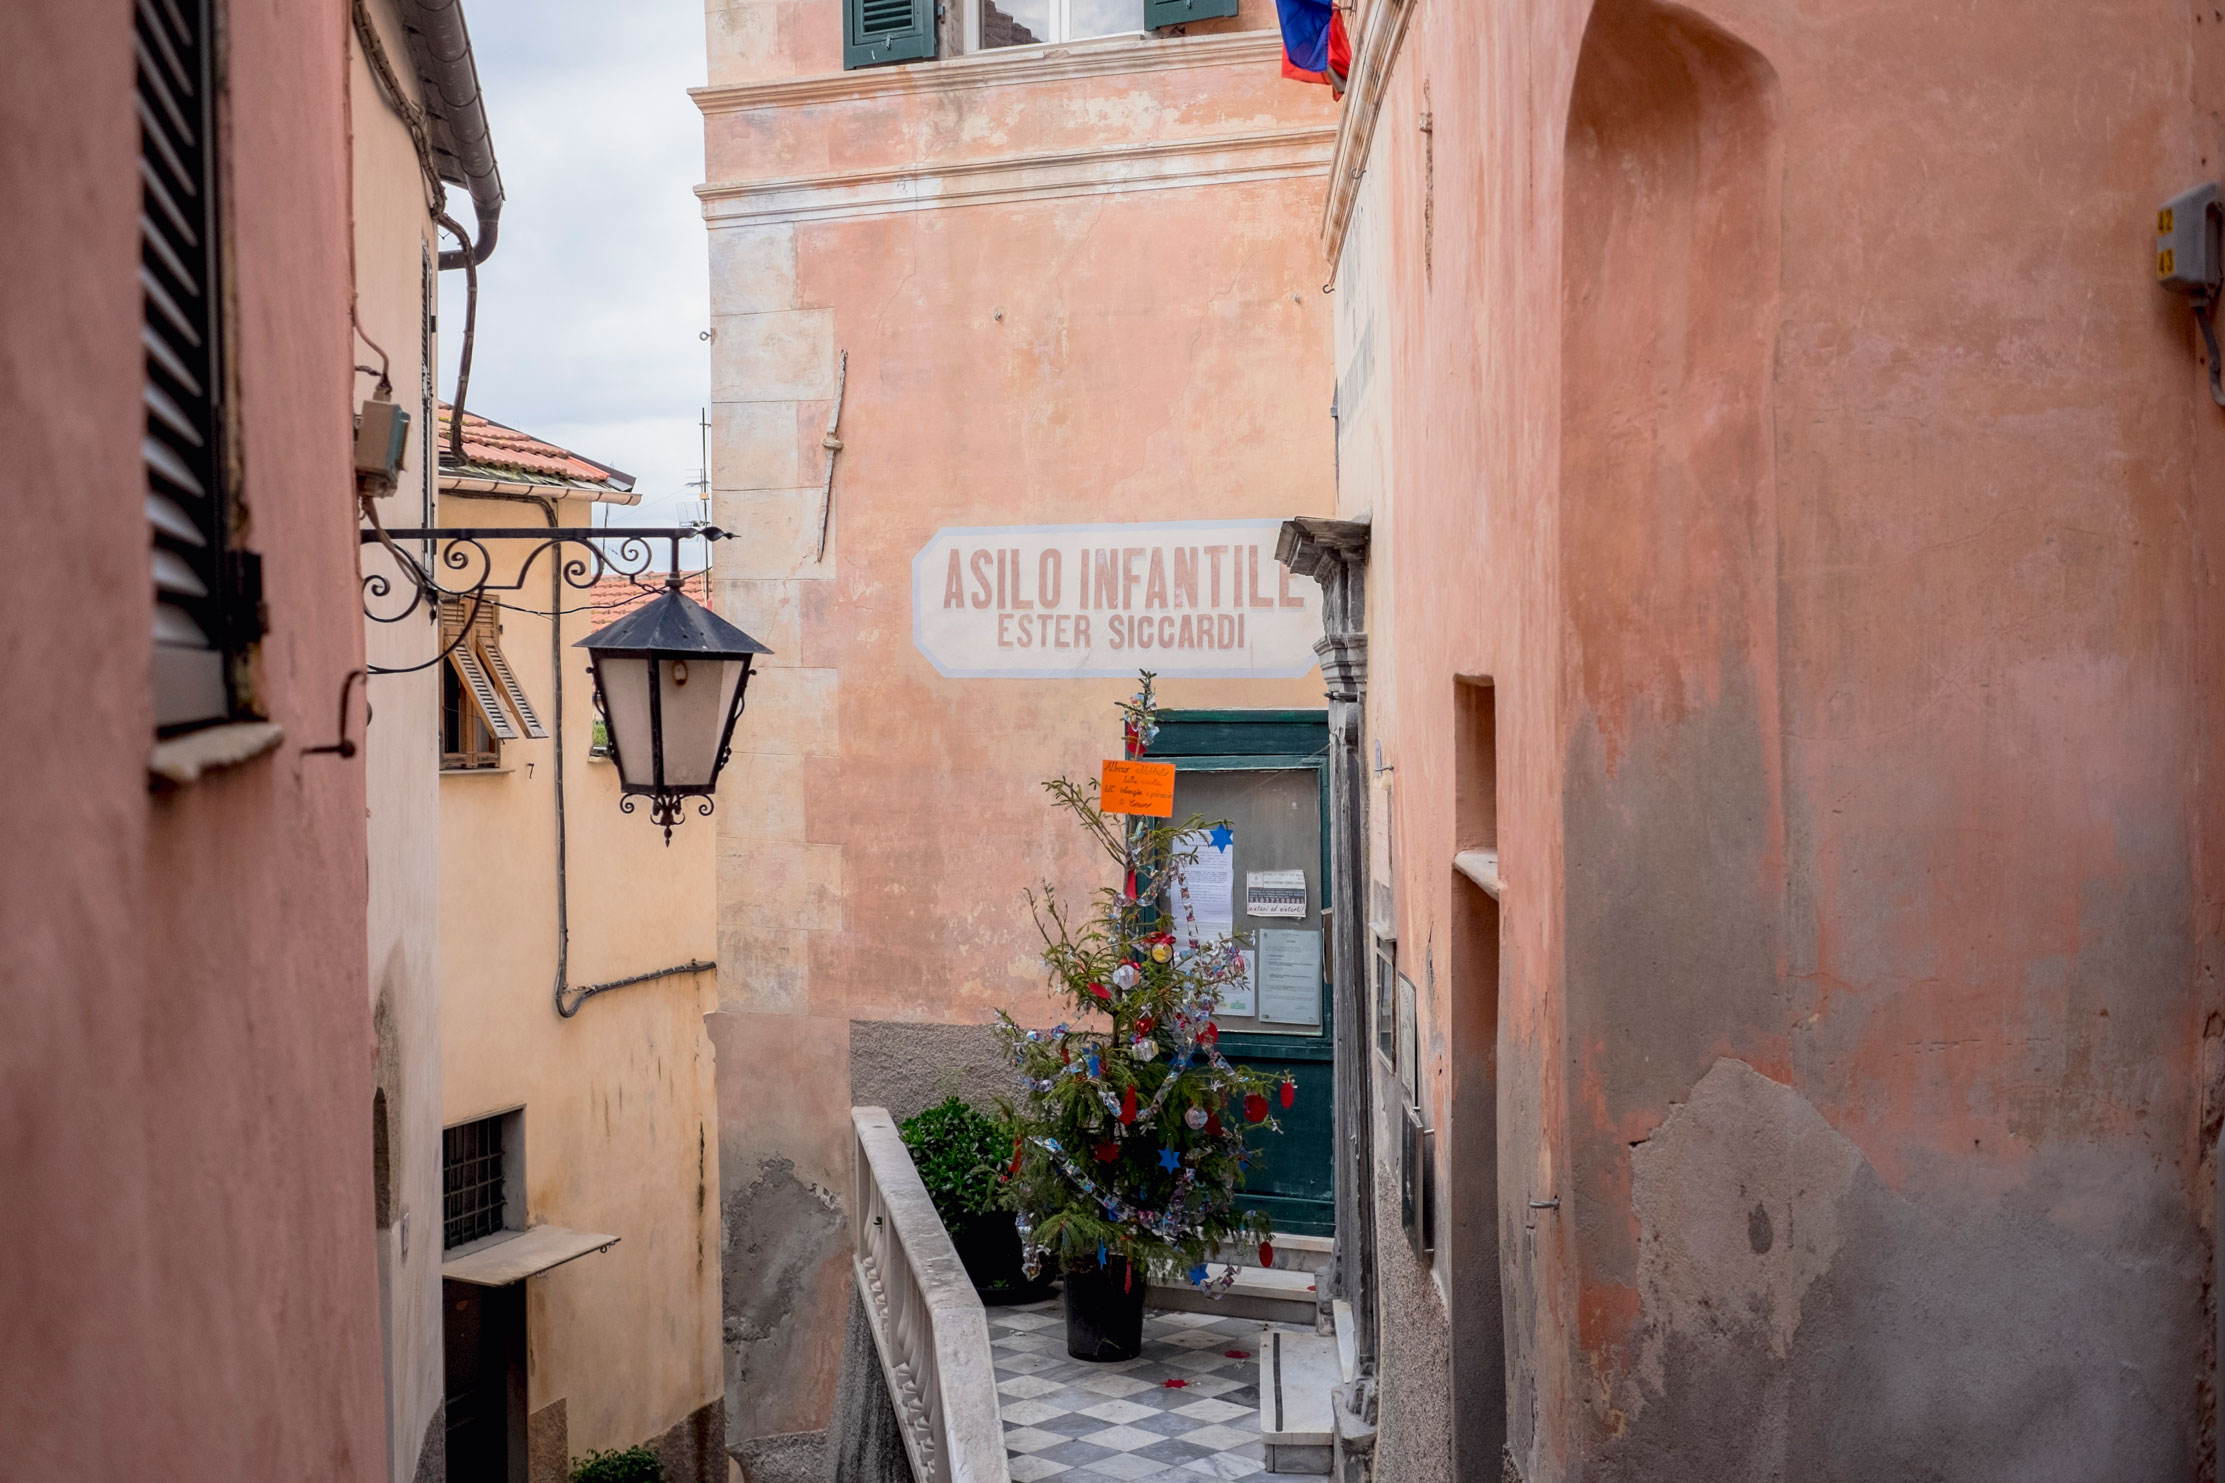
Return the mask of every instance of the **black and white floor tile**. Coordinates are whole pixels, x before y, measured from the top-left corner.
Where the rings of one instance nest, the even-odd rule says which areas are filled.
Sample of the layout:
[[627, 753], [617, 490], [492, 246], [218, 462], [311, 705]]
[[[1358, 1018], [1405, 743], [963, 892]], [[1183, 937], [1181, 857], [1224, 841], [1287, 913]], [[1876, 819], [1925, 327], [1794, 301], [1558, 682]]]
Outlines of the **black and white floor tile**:
[[1066, 1354], [1063, 1309], [1056, 1298], [1033, 1306], [989, 1309], [988, 1315], [1011, 1477], [1018, 1483], [1125, 1483], [1146, 1477], [1174, 1483], [1251, 1478], [1264, 1473], [1257, 1384], [1262, 1322], [1200, 1313], [1151, 1312], [1146, 1315], [1143, 1352], [1135, 1361], [1090, 1364]]

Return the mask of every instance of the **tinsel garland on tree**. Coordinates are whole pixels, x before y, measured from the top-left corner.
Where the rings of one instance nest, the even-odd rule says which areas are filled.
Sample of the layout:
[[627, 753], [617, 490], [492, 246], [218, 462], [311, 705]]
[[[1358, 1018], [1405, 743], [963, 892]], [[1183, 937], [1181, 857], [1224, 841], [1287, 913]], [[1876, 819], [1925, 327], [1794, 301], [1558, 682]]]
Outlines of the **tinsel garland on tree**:
[[[1217, 1295], [1235, 1279], [1234, 1266], [1212, 1277], [1205, 1264], [1217, 1246], [1258, 1242], [1263, 1264], [1272, 1264], [1269, 1220], [1238, 1207], [1237, 1192], [1259, 1157], [1245, 1139], [1254, 1125], [1279, 1130], [1273, 1107], [1290, 1107], [1295, 1089], [1232, 1064], [1220, 1053], [1215, 1015], [1223, 989], [1246, 973], [1236, 935], [1184, 946], [1160, 924], [1156, 901], [1197, 853], [1183, 838], [1212, 825], [1199, 817], [1177, 824], [1102, 813], [1096, 783], [1060, 778], [1044, 784], [1057, 807], [1074, 816], [1119, 868], [1121, 885], [1100, 888], [1088, 913], [1075, 914], [1048, 884], [1029, 896], [1054, 991], [1071, 1003], [1081, 1022], [1030, 1031], [1000, 1012], [998, 1032], [1021, 1074], [1024, 1094], [1005, 1109], [1013, 1141], [1003, 1201], [1016, 1212], [1031, 1278], [1047, 1256], [1068, 1270], [1125, 1257], [1133, 1274], [1179, 1276]], [[1140, 692], [1122, 707], [1126, 756], [1140, 758], [1157, 733], [1153, 675], [1144, 673]]]

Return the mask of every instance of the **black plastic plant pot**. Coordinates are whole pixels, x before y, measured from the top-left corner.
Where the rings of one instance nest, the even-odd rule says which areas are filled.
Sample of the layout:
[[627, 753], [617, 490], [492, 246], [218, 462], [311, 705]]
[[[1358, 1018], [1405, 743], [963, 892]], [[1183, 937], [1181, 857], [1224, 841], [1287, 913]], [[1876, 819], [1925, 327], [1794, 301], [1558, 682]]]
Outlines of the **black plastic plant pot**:
[[1075, 1359], [1092, 1362], [1117, 1362], [1136, 1358], [1140, 1354], [1148, 1282], [1142, 1272], [1131, 1273], [1126, 1259], [1113, 1257], [1102, 1266], [1088, 1264], [1065, 1272], [1064, 1293], [1068, 1354]]
[[1013, 1214], [1003, 1210], [960, 1217], [948, 1226], [950, 1237], [967, 1274], [985, 1305], [1012, 1305], [1036, 1302], [1048, 1297], [1055, 1287], [1050, 1273], [1031, 1281], [1023, 1271], [1023, 1254]]

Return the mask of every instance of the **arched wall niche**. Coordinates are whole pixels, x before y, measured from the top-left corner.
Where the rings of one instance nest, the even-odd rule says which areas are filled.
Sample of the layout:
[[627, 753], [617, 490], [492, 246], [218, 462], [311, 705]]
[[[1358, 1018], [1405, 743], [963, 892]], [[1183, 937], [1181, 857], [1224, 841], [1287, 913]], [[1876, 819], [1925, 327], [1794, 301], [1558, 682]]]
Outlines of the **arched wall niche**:
[[[1565, 993], [1573, 1294], [1562, 1310], [1590, 1314], [1581, 1339], [1596, 1377], [1575, 1387], [1591, 1407], [1608, 1477], [1618, 1453], [1642, 1475], [1649, 1464], [1640, 1414], [1660, 1398], [1660, 1316], [1650, 1298], [1632, 1182], [1632, 1151], [1726, 1052], [1771, 1065], [1784, 1059], [1784, 892], [1777, 628], [1778, 567], [1772, 383], [1780, 313], [1779, 226], [1782, 168], [1777, 75], [1761, 53], [1692, 10], [1641, 0], [1600, 0], [1591, 13], [1574, 76], [1563, 148], [1559, 553], [1563, 619]], [[1510, 1451], [1533, 1472], [1537, 1402], [1533, 1334], [1511, 1334]]]

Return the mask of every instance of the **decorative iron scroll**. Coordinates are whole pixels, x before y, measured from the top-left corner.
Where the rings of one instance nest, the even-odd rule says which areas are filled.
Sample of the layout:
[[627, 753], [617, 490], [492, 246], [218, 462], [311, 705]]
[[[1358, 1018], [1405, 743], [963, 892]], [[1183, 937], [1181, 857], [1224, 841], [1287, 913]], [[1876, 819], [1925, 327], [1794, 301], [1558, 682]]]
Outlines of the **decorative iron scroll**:
[[[368, 572], [362, 580], [364, 614], [370, 621], [392, 625], [446, 598], [468, 601], [461, 632], [467, 633], [487, 592], [520, 592], [544, 553], [559, 561], [558, 574], [563, 585], [584, 593], [606, 578], [625, 578], [644, 594], [663, 590], [664, 583], [639, 580], [654, 567], [654, 541], [669, 542], [671, 574], [679, 573], [679, 542], [690, 539], [718, 542], [730, 534], [713, 525], [600, 529], [468, 527], [384, 529], [375, 523], [361, 532], [362, 544], [382, 546], [400, 569], [398, 579], [384, 572]], [[531, 541], [511, 580], [495, 581], [496, 563], [487, 541]], [[461, 634], [425, 664], [396, 668], [371, 667], [371, 674], [407, 673], [440, 664], [461, 639]], [[423, 560], [403, 549], [402, 542], [431, 544], [432, 553]], [[396, 587], [408, 589], [402, 603]]]

